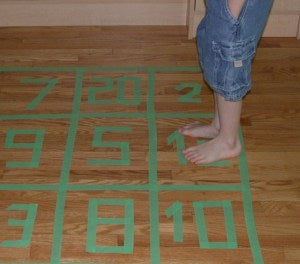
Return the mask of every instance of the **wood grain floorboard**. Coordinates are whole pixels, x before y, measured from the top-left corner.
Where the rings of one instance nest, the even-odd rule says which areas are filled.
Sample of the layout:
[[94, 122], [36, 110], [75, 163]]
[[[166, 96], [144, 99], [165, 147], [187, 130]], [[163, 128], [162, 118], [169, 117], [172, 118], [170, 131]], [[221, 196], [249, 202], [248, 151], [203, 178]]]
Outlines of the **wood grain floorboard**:
[[[178, 163], [178, 146], [175, 141], [168, 144], [168, 137], [180, 127], [194, 121], [209, 122], [210, 118], [198, 118], [194, 116], [183, 118], [156, 116], [155, 126], [157, 134], [157, 183], [165, 187], [157, 192], [158, 203], [157, 212], [157, 233], [152, 233], [150, 219], [156, 215], [149, 209], [154, 203], [147, 189], [153, 180], [149, 178], [151, 155], [149, 139], [154, 136], [149, 129], [147, 94], [151, 78], [146, 71], [88, 71], [84, 73], [82, 89], [81, 114], [99, 113], [103, 114], [114, 113], [125, 114], [125, 117], [81, 116], [76, 124], [70, 117], [72, 113], [76, 71], [63, 72], [58, 69], [50, 72], [30, 71], [0, 72], [0, 188], [0, 263], [86, 263], [109, 264], [147, 263], [178, 264], [263, 263], [254, 259], [244, 214], [245, 205], [241, 191], [219, 190], [176, 190], [176, 185], [186, 188], [201, 186], [238, 186], [241, 182], [238, 159], [231, 159], [231, 167], [201, 167], [190, 164], [182, 165]], [[260, 41], [252, 69], [253, 81], [252, 91], [244, 98], [241, 122], [248, 165], [255, 223], [264, 263], [271, 264], [300, 264], [300, 41], [293, 38], [265, 38]], [[0, 67], [9, 67], [177, 67], [181, 66], [199, 67], [195, 40], [188, 40], [186, 27], [125, 26], [111, 27], [96, 27], [18, 27], [0, 28]], [[134, 248], [131, 254], [95, 253], [87, 252], [89, 211], [89, 202], [94, 199], [106, 200], [134, 201]], [[212, 113], [214, 108], [212, 93], [199, 72], [185, 71], [175, 72], [156, 72], [155, 79], [154, 106], [158, 114], [183, 114]], [[206, 249], [200, 247], [197, 226], [197, 217], [193, 204], [200, 201], [231, 201], [238, 248], [229, 249]], [[98, 84], [91, 78], [113, 78], [114, 88], [123, 76], [139, 78], [141, 86], [140, 105], [122, 105], [115, 100], [118, 93], [116, 89], [96, 93], [94, 100], [112, 100], [111, 104], [90, 104], [89, 88]], [[12, 130], [44, 130], [44, 138], [38, 168], [10, 168], [7, 162], [30, 162], [33, 152], [32, 147], [23, 148], [10, 148], [6, 146], [7, 133]], [[6, 210], [11, 204], [37, 204], [38, 208], [30, 242], [24, 247], [4, 247], [1, 242], [10, 240], [15, 241], [21, 238], [24, 227], [9, 225], [9, 219], [26, 220], [27, 212], [20, 210]], [[101, 147], [95, 145], [95, 127], [117, 127], [130, 127], [132, 131], [103, 133], [103, 142], [127, 142], [130, 146], [130, 164], [91, 166], [87, 160], [121, 160], [120, 145]], [[204, 208], [208, 241], [226, 242], [227, 238], [224, 213], [222, 207]], [[125, 242], [125, 226], [120, 222], [115, 224], [99, 224], [95, 230], [96, 234], [95, 243], [99, 246], [122, 247]], [[19, 82], [23, 78], [43, 79], [50, 78], [60, 80], [33, 110], [26, 109], [41, 90], [40, 85]], [[182, 203], [183, 242], [174, 242], [174, 219], [164, 213], [176, 202]], [[184, 103], [176, 100], [192, 89], [180, 91], [173, 88], [182, 83], [201, 83], [201, 102]], [[98, 218], [124, 218], [126, 213], [123, 205], [99, 205]], [[34, 135], [15, 135], [14, 142], [31, 144], [36, 139]], [[66, 179], [76, 189], [64, 193], [65, 189], [58, 189], [62, 178]], [[67, 167], [63, 161], [67, 154], [71, 157], [67, 177], [61, 169]], [[129, 86], [124, 88], [126, 101], [134, 98]], [[9, 119], [3, 117], [14, 115], [28, 115], [25, 119]], [[42, 118], [37, 115], [67, 115], [60, 118]], [[67, 138], [72, 132], [71, 123], [78, 128], [73, 138]], [[195, 139], [185, 138], [186, 146], [195, 145]], [[55, 212], [60, 205], [64, 210], [63, 219]], [[73, 139], [75, 144], [66, 155], [65, 149]], [[54, 239], [58, 234], [61, 226], [61, 241]], [[122, 189], [122, 186], [132, 186], [137, 189]], [[114, 189], [105, 189], [105, 185], [118, 187]], [[44, 185], [44, 190], [34, 189]], [[137, 118], [136, 113], [145, 114]], [[154, 241], [160, 241], [158, 248]]]

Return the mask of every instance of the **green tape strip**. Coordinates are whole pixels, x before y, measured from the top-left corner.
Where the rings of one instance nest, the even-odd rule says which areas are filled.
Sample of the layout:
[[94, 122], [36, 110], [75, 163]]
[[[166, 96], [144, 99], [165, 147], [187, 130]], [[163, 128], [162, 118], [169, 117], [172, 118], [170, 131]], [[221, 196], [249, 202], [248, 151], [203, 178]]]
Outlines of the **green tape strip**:
[[[90, 253], [107, 253], [128, 254], [132, 254], [134, 245], [134, 200], [106, 199], [91, 199], [89, 202], [88, 218], [87, 239], [86, 250]], [[97, 235], [97, 225], [124, 225], [125, 230], [124, 237], [124, 246], [102, 246], [96, 245]], [[98, 207], [102, 205], [111, 205], [109, 206], [119, 205], [124, 206], [125, 210], [125, 218], [97, 218], [98, 211]]]
[[242, 151], [239, 157], [240, 172], [242, 184], [242, 194], [244, 206], [244, 213], [246, 224], [247, 231], [250, 244], [254, 262], [256, 264], [263, 264], [264, 261], [257, 234], [254, 217], [252, 202], [250, 185], [249, 178], [248, 166], [247, 161], [243, 136], [242, 129], [240, 129], [240, 138], [242, 146]]
[[[200, 247], [206, 249], [233, 249], [237, 248], [237, 244], [235, 228], [231, 202], [229, 201], [199, 201], [193, 203], [193, 208], [194, 206], [198, 232], [199, 242]], [[204, 208], [208, 207], [222, 207], [224, 211], [225, 224], [227, 236], [227, 242], [209, 242], [208, 239], [207, 229], [204, 212]]]
[[60, 262], [61, 251], [62, 243], [62, 238], [64, 219], [64, 211], [66, 199], [66, 187], [68, 183], [69, 179], [69, 175], [71, 167], [73, 154], [78, 124], [80, 117], [80, 107], [82, 91], [83, 77], [83, 71], [77, 70], [75, 86], [75, 93], [73, 101], [73, 109], [66, 146], [60, 179], [60, 184], [57, 199], [55, 215], [54, 224], [54, 229], [52, 249], [51, 258], [51, 264], [56, 264]]
[[[176, 191], [180, 190], [185, 191], [241, 191], [241, 185], [209, 185], [203, 184], [205, 185], [158, 185], [158, 191]], [[124, 190], [131, 191], [129, 190], [135, 191], [133, 190], [140, 191], [145, 191], [150, 189], [149, 185], [113, 185], [81, 184], [70, 184], [64, 187], [65, 190], [75, 191], [96, 190]], [[18, 190], [38, 190], [42, 191], [59, 190], [59, 185], [30, 184], [0, 184], [0, 190], [5, 190], [9, 191]]]
[[81, 113], [80, 118], [147, 118], [147, 113], [127, 113], [121, 112], [119, 113], [86, 113]]
[[149, 75], [148, 87], [147, 102], [148, 123], [149, 135], [149, 161], [148, 165], [149, 175], [149, 182], [150, 208], [149, 206], [150, 214], [150, 258], [151, 264], [160, 264], [160, 247], [159, 224], [159, 211], [158, 190], [157, 181], [158, 183], [157, 174], [157, 131], [155, 109], [155, 91], [154, 93], [155, 85], [155, 69], [149, 69], [148, 73]]
[[181, 191], [179, 190], [186, 191], [232, 191], [236, 192], [237, 191], [241, 191], [241, 186], [239, 185], [220, 185], [214, 184], [216, 185], [159, 185], [158, 187], [160, 191]]
[[214, 117], [214, 114], [208, 113], [156, 113], [157, 118], [177, 118], [181, 119], [192, 118], [208, 118], [210, 119]]
[[[12, 162], [10, 161], [6, 163], [6, 167], [11, 168], [38, 168], [42, 149], [45, 131], [46, 130], [21, 130], [12, 129], [8, 130], [6, 139], [4, 144], [5, 148], [26, 149], [32, 149], [32, 157], [31, 161], [27, 162]], [[35, 142], [31, 143], [15, 143], [13, 138], [17, 135], [35, 135]]]
[[75, 184], [73, 185], [68, 185], [67, 189], [71, 191], [75, 191], [80, 190], [80, 191], [89, 190], [124, 190], [131, 191], [129, 190], [142, 191], [149, 190], [149, 185], [99, 185], [95, 184], [85, 185]]
[[59, 186], [55, 184], [51, 185], [43, 184], [1, 184], [0, 186], [0, 190], [5, 190], [7, 191], [12, 190], [10, 191], [19, 190], [37, 190], [41, 191], [58, 190], [58, 189]]
[[172, 67], [174, 66], [166, 67], [154, 67], [150, 66], [152, 67], [0, 67], [0, 72], [25, 72], [23, 71], [33, 72], [37, 71], [38, 72], [57, 71], [61, 72], [70, 71], [79, 71], [83, 72], [90, 71], [143, 71], [148, 72], [146, 71], [153, 70], [159, 72], [178, 72], [183, 71], [200, 72], [202, 68], [196, 67]]
[[0, 120], [28, 120], [45, 119], [69, 119], [71, 118], [71, 114], [35, 114], [29, 115], [23, 114], [25, 115], [0, 115]]
[[0, 243], [0, 247], [11, 247], [20, 248], [29, 247], [30, 245], [32, 235], [38, 206], [37, 204], [12, 204], [5, 210], [13, 211], [17, 210], [22, 211], [27, 211], [27, 216], [25, 220], [13, 219], [9, 219], [8, 221], [8, 225], [11, 226], [23, 226], [23, 230], [22, 237], [20, 240], [7, 240]]

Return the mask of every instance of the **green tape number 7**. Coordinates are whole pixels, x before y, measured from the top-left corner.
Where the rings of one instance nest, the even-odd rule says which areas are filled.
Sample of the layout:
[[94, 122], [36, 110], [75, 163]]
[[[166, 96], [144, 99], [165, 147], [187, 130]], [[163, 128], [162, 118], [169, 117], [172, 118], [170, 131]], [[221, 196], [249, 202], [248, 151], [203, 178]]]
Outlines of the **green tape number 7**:
[[120, 148], [121, 150], [121, 159], [118, 160], [106, 159], [105, 160], [101, 159], [98, 160], [90, 159], [86, 162], [91, 165], [121, 165], [126, 166], [130, 165], [130, 156], [129, 143], [127, 142], [103, 142], [102, 137], [103, 133], [108, 132], [131, 132], [133, 128], [129, 127], [96, 127], [95, 130], [94, 134], [93, 147], [115, 148]]
[[31, 78], [23, 78], [19, 81], [22, 83], [27, 84], [29, 83], [34, 84], [38, 84], [47, 83], [47, 85], [45, 87], [32, 102], [28, 105], [27, 106], [27, 110], [33, 110], [43, 99], [55, 86], [58, 82], [59, 81], [58, 79], [44, 78], [33, 79]]

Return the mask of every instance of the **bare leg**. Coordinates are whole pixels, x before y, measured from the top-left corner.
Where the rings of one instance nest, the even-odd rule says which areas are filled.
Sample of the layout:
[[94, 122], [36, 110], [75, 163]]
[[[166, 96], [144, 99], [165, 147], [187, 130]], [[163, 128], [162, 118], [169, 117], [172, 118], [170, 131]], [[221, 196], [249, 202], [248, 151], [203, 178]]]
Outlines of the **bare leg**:
[[188, 160], [194, 163], [199, 164], [205, 164], [225, 159], [236, 157], [240, 154], [241, 150], [241, 144], [239, 138], [240, 117], [241, 113], [242, 105], [242, 101], [233, 102], [231, 101], [226, 101], [219, 93], [216, 97], [219, 110], [219, 114], [220, 126], [221, 127], [219, 135], [216, 138], [201, 145], [194, 146], [184, 150], [183, 153]]
[[197, 122], [190, 124], [187, 125], [180, 129], [179, 130], [180, 133], [187, 136], [194, 137], [198, 137], [211, 139], [217, 137], [220, 131], [220, 125], [218, 109], [217, 95], [214, 92], [215, 104], [215, 116], [211, 124], [208, 125]]
[[[194, 137], [199, 137], [212, 139], [218, 136], [220, 128], [220, 125], [218, 113], [218, 103], [216, 99], [216, 94], [214, 94], [215, 98], [215, 117], [213, 121], [210, 125], [200, 124], [202, 123], [197, 122], [190, 124], [187, 125], [180, 129], [179, 130], [180, 133], [187, 136]], [[234, 17], [238, 18], [241, 11], [244, 5], [245, 1], [246, 0], [227, 0], [228, 2], [228, 6], [231, 12]]]

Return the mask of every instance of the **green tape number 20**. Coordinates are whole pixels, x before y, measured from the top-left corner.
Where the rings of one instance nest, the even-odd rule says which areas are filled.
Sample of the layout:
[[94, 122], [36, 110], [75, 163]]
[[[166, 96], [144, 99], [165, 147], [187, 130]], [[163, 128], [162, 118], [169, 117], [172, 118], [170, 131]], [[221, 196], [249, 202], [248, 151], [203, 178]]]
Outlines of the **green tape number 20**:
[[[141, 78], [136, 76], [128, 77], [122, 76], [117, 79], [117, 96], [116, 100], [106, 99], [97, 99], [96, 96], [97, 93], [113, 92], [114, 88], [114, 78], [91, 77], [91, 82], [103, 83], [103, 86], [100, 87], [94, 86], [89, 87], [88, 92], [88, 104], [111, 104], [116, 103], [122, 105], [140, 105], [141, 101]], [[132, 83], [133, 85], [133, 98], [131, 99], [125, 98], [125, 87]]]

